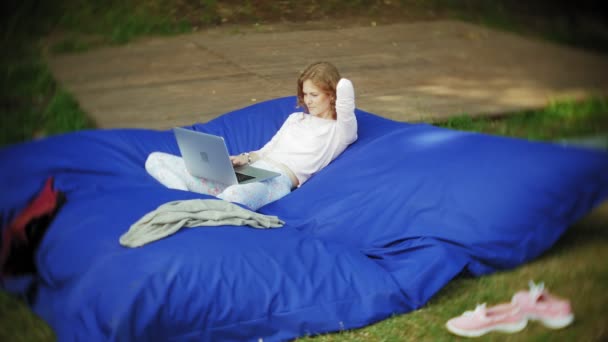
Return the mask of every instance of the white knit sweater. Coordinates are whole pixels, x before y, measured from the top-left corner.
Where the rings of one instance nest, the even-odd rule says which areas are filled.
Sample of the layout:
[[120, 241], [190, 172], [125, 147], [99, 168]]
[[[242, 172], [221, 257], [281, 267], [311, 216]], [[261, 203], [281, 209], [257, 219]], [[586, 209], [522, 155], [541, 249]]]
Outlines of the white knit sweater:
[[301, 186], [305, 182], [314, 174], [326, 166], [345, 150], [347, 146], [354, 142], [357, 138], [357, 121], [354, 113], [355, 107], [354, 89], [352, 83], [347, 79], [341, 79], [337, 86], [336, 93], [336, 120], [325, 119], [301, 112], [291, 114], [273, 138], [256, 153], [262, 158], [282, 163], [290, 169], [298, 179]]

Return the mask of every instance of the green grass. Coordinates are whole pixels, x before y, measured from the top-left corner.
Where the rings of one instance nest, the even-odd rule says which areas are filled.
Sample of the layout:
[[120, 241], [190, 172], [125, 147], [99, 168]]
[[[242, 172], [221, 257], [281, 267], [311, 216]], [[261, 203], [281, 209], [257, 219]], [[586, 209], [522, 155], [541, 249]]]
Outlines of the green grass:
[[93, 127], [92, 123], [73, 97], [58, 86], [37, 51], [24, 51], [16, 56], [11, 60], [1, 60], [0, 69], [2, 76], [0, 88], [2, 92], [0, 96], [0, 146], [11, 144], [51, 134], [55, 134]]
[[0, 341], [22, 342], [47, 341], [52, 341], [56, 340], [55, 335], [51, 328], [28, 308], [21, 300], [9, 295], [5, 291], [0, 291]]
[[[172, 2], [160, 0], [136, 1], [125, 1], [111, 0], [107, 1], [95, 0], [64, 0], [63, 4], [68, 10], [57, 18], [57, 31], [63, 34], [58, 42], [51, 47], [51, 51], [55, 53], [70, 52], [81, 52], [96, 46], [111, 44], [124, 44], [138, 37], [149, 35], [172, 35], [192, 30], [190, 23], [186, 18], [180, 18], [174, 15], [176, 10]], [[212, 21], [216, 14], [203, 11], [201, 15], [202, 20]], [[203, 7], [205, 3], [214, 3], [210, 1], [201, 1], [199, 5]]]
[[601, 25], [608, 17], [590, 5], [581, 4], [575, 7], [546, 0], [539, 0], [531, 4], [502, 0], [489, 1], [485, 0], [361, 0], [352, 1], [336, 0], [285, 1], [189, 0], [132, 0], [128, 1], [110, 0], [61, 0], [63, 14], [57, 16], [56, 25], [63, 34], [50, 50], [56, 52], [78, 52], [103, 44], [124, 43], [143, 35], [162, 35], [186, 32], [193, 29], [225, 24], [243, 24], [285, 22], [301, 22], [326, 19], [366, 20], [380, 23], [406, 20], [410, 21], [449, 18], [455, 18], [499, 29], [541, 38], [568, 45], [585, 48], [608, 53], [608, 26]]
[[[301, 21], [337, 15], [369, 15], [371, 19], [386, 18], [390, 21], [405, 17], [424, 18], [457, 17], [499, 28], [546, 38], [576, 46], [591, 47], [601, 51], [608, 51], [604, 32], [585, 32], [585, 20], [575, 32], [562, 15], [545, 15], [533, 20], [513, 10], [505, 1], [403, 0], [385, 1], [357, 0], [342, 8], [340, 0], [302, 2], [292, 1], [246, 1], [242, 7], [230, 6], [238, 1], [192, 0], [132, 0], [128, 1], [68, 0], [50, 2], [7, 0], [17, 8], [0, 23], [2, 27], [0, 65], [0, 146], [47, 135], [94, 127], [73, 97], [56, 83], [44, 62], [44, 49], [40, 39], [50, 34], [58, 37], [49, 49], [49, 53], [78, 52], [109, 44], [122, 44], [142, 36], [175, 34], [222, 23], [250, 23], [283, 20]], [[485, 301], [489, 304], [508, 300], [514, 291], [524, 288], [529, 280], [545, 281], [546, 285], [556, 293], [573, 299], [577, 319], [574, 325], [562, 331], [551, 331], [533, 323], [523, 332], [514, 335], [490, 334], [480, 340], [592, 341], [608, 339], [604, 318], [608, 304], [605, 287], [608, 282], [608, 259], [606, 219], [608, 210], [602, 207], [602, 214], [573, 226], [555, 246], [537, 260], [512, 270], [475, 279], [459, 278], [447, 285], [424, 308], [408, 314], [394, 317], [362, 329], [300, 339], [324, 341], [441, 341], [455, 339], [442, 327], [446, 320]], [[463, 115], [436, 125], [443, 127], [539, 140], [555, 140], [565, 138], [608, 133], [608, 98], [600, 97], [580, 102], [571, 101], [557, 102], [542, 110], [513, 113], [492, 119], [481, 119]], [[0, 341], [50, 341], [55, 339], [53, 331], [19, 300], [0, 291]]]
[[465, 114], [453, 117], [444, 122], [436, 124], [439, 126], [454, 129], [525, 138], [532, 140], [554, 140], [587, 136], [603, 135], [608, 134], [608, 97], [594, 97], [581, 101], [556, 101], [544, 108], [537, 110], [528, 110], [515, 113], [510, 113], [494, 118], [474, 118]]
[[[58, 126], [55, 122], [63, 120], [63, 110], [57, 107], [57, 101], [55, 97], [60, 95], [57, 85], [45, 64], [36, 50], [23, 48], [19, 50], [13, 50], [14, 54], [10, 56], [6, 55], [0, 61], [0, 70], [2, 77], [0, 81], [0, 146], [31, 139], [36, 136], [45, 134], [48, 125], [53, 126], [53, 133], [58, 133], [70, 130], [70, 126], [76, 129], [86, 128], [86, 125], [78, 125], [71, 123], [65, 127]], [[77, 115], [80, 123], [87, 116], [80, 111]], [[73, 100], [72, 106], [77, 107], [77, 103]], [[53, 103], [53, 110], [48, 106]], [[61, 95], [65, 97], [70, 95]]]

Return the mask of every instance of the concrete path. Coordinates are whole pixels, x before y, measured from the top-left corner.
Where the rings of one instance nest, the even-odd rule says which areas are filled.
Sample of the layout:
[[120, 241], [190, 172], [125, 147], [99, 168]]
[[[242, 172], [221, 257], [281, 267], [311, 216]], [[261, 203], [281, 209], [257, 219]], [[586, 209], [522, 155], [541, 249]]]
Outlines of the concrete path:
[[55, 77], [73, 94], [101, 128], [132, 127], [165, 129], [174, 126], [207, 121], [223, 113], [265, 100], [295, 94], [295, 81], [301, 70], [312, 61], [327, 60], [336, 64], [344, 76], [352, 79], [356, 87], [358, 108], [401, 121], [429, 121], [463, 113], [475, 115], [503, 113], [524, 108], [540, 107], [555, 99], [578, 98], [594, 94], [608, 94], [608, 59], [603, 56], [454, 21], [439, 21], [380, 26], [352, 27], [279, 26], [213, 29], [175, 37], [146, 39], [125, 46], [104, 48], [80, 54], [50, 56], [49, 64]]

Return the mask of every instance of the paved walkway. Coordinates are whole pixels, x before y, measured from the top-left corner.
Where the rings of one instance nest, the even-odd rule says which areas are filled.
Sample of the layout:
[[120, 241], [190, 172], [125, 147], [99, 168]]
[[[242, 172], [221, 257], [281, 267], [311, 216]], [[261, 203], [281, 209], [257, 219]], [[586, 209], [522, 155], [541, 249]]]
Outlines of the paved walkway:
[[104, 48], [80, 54], [52, 56], [49, 61], [53, 74], [78, 100], [86, 112], [90, 114], [100, 127], [139, 127], [165, 129], [173, 126], [207, 121], [223, 113], [257, 102], [295, 93], [295, 81], [302, 68], [315, 60], [327, 60], [336, 64], [344, 76], [352, 79], [356, 87], [357, 107], [389, 118], [404, 121], [428, 121], [463, 113], [476, 115], [503, 113], [519, 109], [545, 106], [551, 100], [563, 98], [579, 98], [593, 94], [608, 94], [608, 58], [590, 53], [455, 21], [440, 21], [347, 28], [304, 26], [291, 27], [279, 26], [213, 29], [175, 37], [146, 39], [125, 46]]

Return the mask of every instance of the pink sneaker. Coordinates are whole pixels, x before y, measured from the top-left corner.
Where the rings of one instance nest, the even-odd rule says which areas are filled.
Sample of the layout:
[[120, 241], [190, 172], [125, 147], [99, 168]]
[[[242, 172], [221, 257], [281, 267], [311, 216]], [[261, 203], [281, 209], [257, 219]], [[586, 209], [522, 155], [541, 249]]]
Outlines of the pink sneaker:
[[447, 329], [451, 332], [457, 335], [467, 337], [477, 337], [492, 331], [497, 331], [511, 333], [518, 332], [524, 329], [527, 324], [527, 319], [518, 306], [512, 303], [504, 303], [486, 309], [486, 303], [478, 305], [474, 311], [467, 311], [460, 316], [450, 319], [446, 324]]
[[512, 303], [518, 305], [528, 319], [540, 321], [547, 327], [553, 329], [558, 329], [566, 327], [573, 322], [574, 318], [569, 301], [565, 299], [559, 298], [552, 295], [545, 289], [543, 283], [536, 284], [531, 281], [529, 283], [530, 291], [521, 291], [515, 294], [512, 299]]

